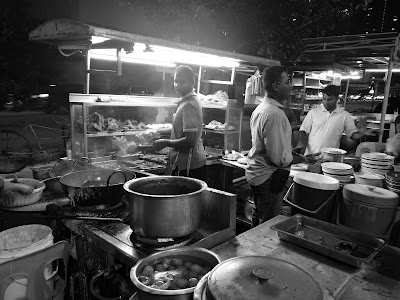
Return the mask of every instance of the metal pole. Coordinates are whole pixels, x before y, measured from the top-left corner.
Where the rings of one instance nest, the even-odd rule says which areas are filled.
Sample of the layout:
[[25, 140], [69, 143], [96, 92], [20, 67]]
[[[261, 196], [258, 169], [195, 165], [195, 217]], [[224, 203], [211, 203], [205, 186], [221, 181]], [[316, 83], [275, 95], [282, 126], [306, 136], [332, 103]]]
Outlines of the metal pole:
[[197, 86], [197, 93], [200, 93], [201, 75], [202, 77], [202, 66], [199, 66], [199, 71]]
[[85, 89], [84, 93], [87, 94], [89, 94], [90, 82], [90, 50], [88, 49], [84, 51], [86, 52], [85, 70], [86, 75], [85, 78]]
[[347, 100], [349, 86], [350, 78], [348, 78], [346, 84], [346, 86], [344, 98], [343, 108], [345, 108]]
[[393, 47], [391, 50], [388, 67], [387, 76], [385, 86], [384, 97], [382, 105], [381, 117], [380, 124], [379, 142], [382, 142], [384, 129], [385, 123], [385, 119], [387, 110], [388, 100], [391, 82], [393, 65]]

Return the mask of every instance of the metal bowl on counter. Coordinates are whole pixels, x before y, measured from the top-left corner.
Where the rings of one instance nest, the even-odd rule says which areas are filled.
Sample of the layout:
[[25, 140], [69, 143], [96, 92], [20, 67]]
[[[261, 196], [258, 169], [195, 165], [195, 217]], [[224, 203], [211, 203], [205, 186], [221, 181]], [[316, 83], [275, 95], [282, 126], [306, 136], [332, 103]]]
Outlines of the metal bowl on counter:
[[297, 266], [286, 261], [270, 257], [260, 256], [243, 256], [226, 260], [213, 268], [206, 278], [202, 278], [196, 287], [194, 293], [194, 300], [223, 300], [227, 299], [234, 300], [283, 299], [296, 299], [319, 300], [324, 299], [322, 291], [318, 283], [307, 273]]
[[126, 193], [123, 187], [124, 183], [128, 181], [136, 178], [136, 174], [132, 172], [124, 170], [102, 169], [92, 169], [80, 171], [72, 172], [65, 175], [60, 178], [60, 182], [65, 195], [71, 200], [73, 205], [89, 206], [103, 204], [117, 204]]
[[125, 191], [129, 193], [129, 210], [130, 226], [134, 233], [140, 236], [152, 238], [170, 238], [183, 237], [189, 235], [197, 230], [200, 223], [202, 195], [207, 186], [205, 182], [200, 180], [186, 177], [174, 176], [156, 176], [152, 177], [141, 178], [129, 181], [124, 184]]
[[196, 279], [200, 280], [206, 273], [221, 262], [219, 258], [215, 253], [203, 248], [197, 248], [183, 247], [174, 249], [158, 252], [147, 257], [137, 262], [130, 272], [130, 278], [138, 290], [138, 299], [143, 300], [156, 300], [160, 299], [183, 300], [193, 299], [193, 293], [195, 289], [195, 286], [183, 288], [167, 289], [156, 288], [145, 284], [146, 277], [143, 279], [142, 273], [149, 274], [145, 272], [152, 266], [156, 269], [158, 264], [170, 263], [173, 266], [175, 262], [179, 265], [176, 269], [164, 272], [163, 271], [150, 273], [147, 277], [155, 283], [155, 280], [163, 280], [157, 275], [164, 276], [172, 276], [165, 279], [166, 284], [174, 284], [173, 281], [182, 278], [187, 277], [192, 275], [185, 275], [181, 277], [174, 278], [172, 274], [183, 274], [189, 270], [184, 270], [186, 263], [190, 263], [190, 267], [194, 268], [195, 263], [200, 268]]

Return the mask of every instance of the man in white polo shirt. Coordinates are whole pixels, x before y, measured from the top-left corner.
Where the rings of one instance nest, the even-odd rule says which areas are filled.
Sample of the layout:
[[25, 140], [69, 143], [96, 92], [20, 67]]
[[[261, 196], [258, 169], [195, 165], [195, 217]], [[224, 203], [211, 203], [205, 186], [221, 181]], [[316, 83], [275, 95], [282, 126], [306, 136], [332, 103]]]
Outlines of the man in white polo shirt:
[[300, 128], [298, 143], [294, 150], [295, 152], [299, 153], [312, 154], [319, 153], [324, 148], [339, 148], [340, 144], [340, 139], [343, 133], [343, 132], [353, 140], [358, 140], [365, 136], [373, 136], [377, 135], [378, 131], [370, 129], [363, 132], [359, 132], [350, 114], [346, 111], [337, 105], [337, 103], [341, 87], [333, 85], [328, 85], [323, 91], [323, 97], [322, 104], [316, 108], [312, 109], [306, 116]]

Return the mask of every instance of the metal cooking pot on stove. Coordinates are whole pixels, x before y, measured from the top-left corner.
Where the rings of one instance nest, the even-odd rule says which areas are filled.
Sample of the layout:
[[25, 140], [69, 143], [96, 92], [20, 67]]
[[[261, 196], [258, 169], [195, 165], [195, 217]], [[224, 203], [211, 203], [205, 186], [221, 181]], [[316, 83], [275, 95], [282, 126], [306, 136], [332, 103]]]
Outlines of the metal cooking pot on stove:
[[200, 180], [186, 177], [174, 176], [154, 176], [130, 180], [124, 184], [124, 188], [129, 194], [129, 210], [130, 226], [134, 233], [138, 235], [153, 238], [170, 238], [183, 237], [195, 232], [198, 228], [200, 223], [202, 195], [207, 186], [205, 182]]
[[132, 172], [124, 170], [102, 169], [91, 169], [80, 171], [72, 172], [61, 177], [60, 182], [65, 195], [71, 200], [73, 205], [89, 206], [103, 204], [117, 204], [126, 193], [122, 185], [129, 180], [136, 178], [136, 174]]

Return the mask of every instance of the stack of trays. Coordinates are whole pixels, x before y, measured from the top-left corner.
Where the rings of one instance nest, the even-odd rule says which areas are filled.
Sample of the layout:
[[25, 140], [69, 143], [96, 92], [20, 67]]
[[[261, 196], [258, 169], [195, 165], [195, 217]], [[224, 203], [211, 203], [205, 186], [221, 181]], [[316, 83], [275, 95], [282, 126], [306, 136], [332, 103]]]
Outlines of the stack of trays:
[[352, 177], [354, 171], [352, 166], [348, 164], [335, 162], [327, 162], [321, 164], [323, 174], [334, 178], [338, 180], [341, 183], [350, 183], [351, 181], [351, 175]]
[[385, 176], [386, 180], [387, 189], [400, 195], [400, 172], [389, 171]]
[[355, 182], [358, 184], [369, 185], [384, 188], [385, 176], [378, 174], [371, 174], [367, 173], [365, 174], [355, 174]]
[[394, 163], [394, 157], [386, 154], [384, 153], [374, 152], [370, 152], [372, 153], [363, 153], [361, 156], [361, 172], [363, 173], [376, 174], [386, 175], [388, 172], [392, 167]]

